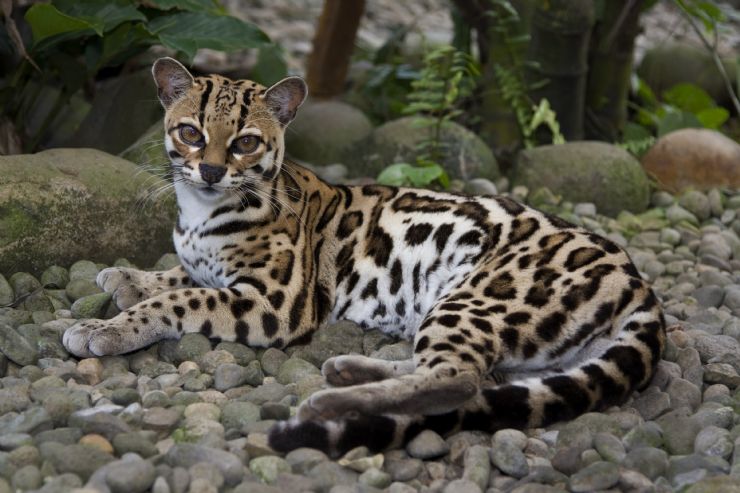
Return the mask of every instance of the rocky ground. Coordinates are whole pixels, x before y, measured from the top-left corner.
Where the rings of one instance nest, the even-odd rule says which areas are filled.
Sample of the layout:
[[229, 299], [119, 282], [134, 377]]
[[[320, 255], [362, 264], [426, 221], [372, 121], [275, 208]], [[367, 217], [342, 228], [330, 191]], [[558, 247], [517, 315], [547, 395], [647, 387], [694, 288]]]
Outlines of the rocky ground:
[[[598, 215], [592, 203], [562, 203], [554, 196], [517, 187], [509, 191], [505, 180], [484, 185], [534, 203], [625, 245], [641, 272], [651, 279], [664, 304], [670, 329], [667, 350], [651, 386], [621, 407], [587, 415], [549, 428], [495, 433], [463, 432], [445, 439], [426, 431], [403, 449], [375, 455], [358, 448], [336, 462], [316, 450], [301, 449], [280, 457], [268, 450], [265, 432], [275, 420], [288, 418], [300, 401], [323, 385], [318, 367], [331, 355], [354, 352], [390, 359], [407, 358], [411, 346], [375, 332], [365, 332], [349, 322], [322, 328], [309, 346], [257, 351], [236, 343], [212, 344], [201, 335], [188, 335], [179, 341], [166, 341], [131, 355], [78, 361], [67, 354], [60, 342], [61, 334], [78, 318], [114, 315], [109, 298], [93, 284], [101, 265], [81, 259], [68, 268], [49, 267], [38, 278], [23, 272], [0, 278], [0, 307], [0, 326], [0, 493], [15, 491], [62, 492], [84, 487], [84, 491], [200, 493], [222, 491], [243, 493], [387, 491], [547, 493], [565, 491], [740, 492], [740, 194], [690, 192], [677, 198], [665, 193], [653, 194], [651, 209], [638, 216], [623, 212], [615, 219]], [[166, 268], [177, 258], [166, 254], [155, 267]]]

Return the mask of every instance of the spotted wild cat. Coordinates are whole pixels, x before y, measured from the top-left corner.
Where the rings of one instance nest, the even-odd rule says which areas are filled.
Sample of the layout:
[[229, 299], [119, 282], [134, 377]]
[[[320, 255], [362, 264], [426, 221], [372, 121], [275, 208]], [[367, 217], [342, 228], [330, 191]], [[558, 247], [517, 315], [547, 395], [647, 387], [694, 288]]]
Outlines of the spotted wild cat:
[[166, 57], [155, 62], [153, 73], [165, 111], [166, 142], [180, 212], [173, 238], [182, 266], [166, 272], [146, 272], [123, 268], [104, 269], [97, 280], [123, 311], [111, 320], [82, 320], [64, 334], [64, 345], [79, 357], [126, 353], [160, 340], [192, 332], [252, 346], [283, 347], [308, 340], [315, 329], [327, 321], [344, 319], [414, 341], [413, 360], [392, 363], [351, 354], [328, 359], [321, 370], [332, 387], [315, 393], [302, 403], [295, 417], [272, 428], [269, 443], [280, 452], [307, 445], [336, 455], [361, 444], [377, 450], [401, 444], [426, 427], [445, 434], [462, 428], [488, 430], [542, 426], [623, 401], [634, 390], [648, 383], [664, 345], [664, 321], [658, 301], [624, 252], [608, 240], [504, 197], [472, 197], [432, 191], [374, 185], [349, 187], [329, 185], [304, 168], [284, 159], [284, 132], [307, 94], [302, 79], [289, 77], [267, 89], [255, 83], [216, 76], [194, 78], [180, 63]]

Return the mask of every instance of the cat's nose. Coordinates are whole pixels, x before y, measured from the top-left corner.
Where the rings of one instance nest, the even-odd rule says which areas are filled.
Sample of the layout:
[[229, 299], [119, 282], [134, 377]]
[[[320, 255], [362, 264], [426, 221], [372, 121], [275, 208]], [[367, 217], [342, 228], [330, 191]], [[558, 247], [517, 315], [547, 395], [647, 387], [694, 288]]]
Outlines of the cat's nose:
[[200, 163], [199, 168], [200, 174], [203, 180], [210, 185], [211, 185], [220, 181], [226, 173], [227, 169], [223, 166], [215, 166], [205, 163]]

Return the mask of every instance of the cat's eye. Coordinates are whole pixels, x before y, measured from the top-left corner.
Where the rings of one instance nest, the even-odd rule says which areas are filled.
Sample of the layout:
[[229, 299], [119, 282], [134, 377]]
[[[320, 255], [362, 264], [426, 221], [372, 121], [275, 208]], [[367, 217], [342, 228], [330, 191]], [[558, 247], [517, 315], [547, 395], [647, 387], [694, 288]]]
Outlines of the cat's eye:
[[190, 125], [181, 125], [179, 132], [180, 138], [186, 143], [192, 145], [198, 145], [202, 144], [203, 138], [202, 134], [194, 127]]
[[232, 145], [233, 152], [239, 154], [250, 154], [256, 151], [261, 143], [260, 138], [254, 135], [246, 135], [234, 141]]

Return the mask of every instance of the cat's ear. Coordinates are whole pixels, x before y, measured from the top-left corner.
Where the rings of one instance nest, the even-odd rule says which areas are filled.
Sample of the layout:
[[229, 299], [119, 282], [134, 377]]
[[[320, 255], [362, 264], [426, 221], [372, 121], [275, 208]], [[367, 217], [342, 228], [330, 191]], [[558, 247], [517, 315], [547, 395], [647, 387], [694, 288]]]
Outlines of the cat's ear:
[[158, 89], [158, 97], [165, 109], [169, 108], [172, 104], [185, 94], [190, 89], [194, 83], [193, 77], [185, 67], [180, 63], [172, 58], [164, 57], [155, 61], [152, 68], [152, 73]]
[[262, 97], [265, 102], [283, 126], [287, 125], [294, 118], [298, 108], [306, 98], [308, 90], [305, 82], [301, 77], [294, 76], [283, 79], [272, 86], [266, 91]]

